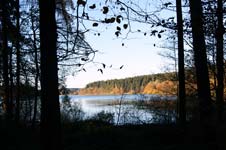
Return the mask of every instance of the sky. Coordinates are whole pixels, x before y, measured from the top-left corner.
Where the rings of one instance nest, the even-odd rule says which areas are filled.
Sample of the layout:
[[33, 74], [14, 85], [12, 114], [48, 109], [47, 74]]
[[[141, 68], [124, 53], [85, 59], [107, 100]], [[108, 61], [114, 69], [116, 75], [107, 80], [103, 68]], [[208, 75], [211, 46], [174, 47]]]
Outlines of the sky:
[[[166, 42], [165, 36], [159, 39], [157, 36], [144, 36], [144, 32], [131, 33], [125, 38], [127, 31], [125, 31], [118, 39], [115, 35], [115, 27], [114, 23], [113, 25], [99, 25], [97, 29], [101, 36], [98, 36], [96, 30], [91, 27], [93, 30], [85, 34], [86, 41], [90, 44], [92, 48], [93, 48], [99, 51], [95, 54], [94, 63], [87, 64], [85, 67], [86, 71], [82, 71], [73, 75], [75, 76], [70, 75], [67, 77], [66, 84], [68, 88], [84, 88], [88, 83], [96, 81], [112, 79], [119, 79], [123, 78], [157, 73], [164, 72], [167, 65], [171, 64], [173, 63], [158, 54], [158, 53], [163, 51], [163, 48], [159, 48]], [[131, 24], [133, 31], [140, 29], [143, 31], [150, 31], [150, 26], [142, 24], [136, 23]], [[102, 66], [101, 63], [105, 63], [107, 67], [103, 71], [103, 75], [100, 71], [96, 71]], [[122, 69], [118, 68], [123, 65]], [[124, 46], [121, 46], [123, 42]]]

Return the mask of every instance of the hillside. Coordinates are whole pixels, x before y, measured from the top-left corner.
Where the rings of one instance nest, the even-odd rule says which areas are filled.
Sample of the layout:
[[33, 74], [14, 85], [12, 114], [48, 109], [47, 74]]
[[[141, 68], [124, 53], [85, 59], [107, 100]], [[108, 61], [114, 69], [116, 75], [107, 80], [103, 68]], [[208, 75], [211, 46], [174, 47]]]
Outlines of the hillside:
[[167, 94], [172, 95], [176, 94], [177, 88], [177, 84], [176, 77], [175, 73], [161, 73], [157, 74], [147, 75], [131, 77], [122, 79], [117, 79], [102, 81], [98, 81], [87, 84], [87, 86], [79, 91], [79, 94], [84, 95], [88, 95], [93, 94], [91, 95], [108, 94], [120, 94], [124, 93], [131, 94], [139, 93], [148, 94]]

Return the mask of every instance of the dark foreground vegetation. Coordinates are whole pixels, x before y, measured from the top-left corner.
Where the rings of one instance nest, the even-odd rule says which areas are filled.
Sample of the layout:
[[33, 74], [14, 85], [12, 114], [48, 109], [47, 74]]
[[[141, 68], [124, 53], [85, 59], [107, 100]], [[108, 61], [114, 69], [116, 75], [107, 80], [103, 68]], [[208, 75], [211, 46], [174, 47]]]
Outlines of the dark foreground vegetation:
[[[225, 140], [226, 136], [226, 129], [225, 125], [217, 127], [208, 127], [204, 128], [196, 124], [189, 123], [183, 130], [175, 124], [167, 125], [156, 124], [150, 125], [130, 125], [114, 126], [114, 125], [98, 121], [92, 121], [85, 121], [73, 123], [68, 123], [62, 124], [63, 130], [62, 129], [63, 145], [64, 150], [116, 150], [114, 149], [120, 150], [131, 149], [138, 150], [136, 149], [144, 150], [148, 149], [155, 150], [188, 150], [192, 149], [196, 150], [222, 150], [226, 148]], [[22, 125], [17, 125], [14, 123], [1, 120], [0, 129], [1, 150], [36, 150], [40, 149], [40, 141], [39, 128], [32, 129], [31, 127]]]
[[[79, 107], [75, 105], [71, 105], [69, 96], [65, 96], [61, 105], [61, 125], [62, 129], [61, 133], [63, 150], [120, 150], [131, 149], [138, 150], [136, 149], [144, 150], [148, 149], [155, 150], [188, 150], [192, 149], [196, 150], [224, 150], [226, 146], [225, 140], [226, 136], [226, 127], [225, 120], [220, 124], [216, 124], [216, 117], [209, 118], [208, 123], [200, 124], [198, 115], [199, 111], [194, 99], [189, 99], [186, 107], [188, 120], [185, 126], [182, 125], [175, 122], [169, 121], [172, 115], [176, 116], [175, 113], [170, 114], [170, 112], [175, 112], [176, 106], [177, 105], [176, 101], [168, 100], [140, 101], [132, 103], [138, 107], [144, 107], [148, 110], [152, 110], [157, 117], [156, 123], [124, 124], [118, 125], [113, 122], [113, 115], [105, 112], [101, 112], [87, 119], [82, 119], [83, 114]], [[7, 120], [4, 116], [0, 116], [0, 134], [1, 148], [5, 150], [37, 150], [41, 149], [40, 121], [37, 121], [34, 126], [28, 120], [19, 123], [11, 120]]]

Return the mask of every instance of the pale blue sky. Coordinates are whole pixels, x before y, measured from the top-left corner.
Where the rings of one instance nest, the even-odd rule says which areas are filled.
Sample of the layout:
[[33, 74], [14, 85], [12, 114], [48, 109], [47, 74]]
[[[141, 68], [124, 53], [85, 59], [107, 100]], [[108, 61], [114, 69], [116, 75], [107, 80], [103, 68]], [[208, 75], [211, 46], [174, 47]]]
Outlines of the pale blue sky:
[[[78, 73], [74, 76], [68, 76], [66, 83], [68, 88], [80, 88], [85, 87], [86, 84], [95, 81], [111, 79], [117, 79], [134, 76], [141, 75], [151, 74], [155, 73], [162, 72], [164, 68], [169, 62], [162, 57], [157, 54], [164, 49], [154, 47], [154, 43], [158, 46], [162, 45], [166, 42], [165, 37], [158, 39], [158, 37], [146, 35], [145, 37], [143, 33], [132, 33], [125, 39], [117, 38], [114, 34], [116, 26], [114, 24], [109, 26], [103, 25], [98, 26], [97, 30], [98, 30], [101, 36], [94, 35], [94, 31], [88, 32], [85, 34], [87, 42], [95, 49], [99, 51], [96, 55], [94, 62], [104, 63], [108, 66], [112, 65], [112, 68], [106, 68], [103, 74], [96, 70], [102, 65], [95, 63], [91, 63], [85, 66], [86, 72], [82, 71]], [[132, 24], [133, 31], [140, 29], [143, 31], [150, 31], [150, 26], [146, 25], [138, 24]], [[123, 65], [125, 66], [121, 69], [118, 68]], [[125, 37], [125, 34], [122, 34], [122, 37]], [[88, 25], [89, 28], [95, 29]], [[122, 47], [122, 43], [126, 44]]]

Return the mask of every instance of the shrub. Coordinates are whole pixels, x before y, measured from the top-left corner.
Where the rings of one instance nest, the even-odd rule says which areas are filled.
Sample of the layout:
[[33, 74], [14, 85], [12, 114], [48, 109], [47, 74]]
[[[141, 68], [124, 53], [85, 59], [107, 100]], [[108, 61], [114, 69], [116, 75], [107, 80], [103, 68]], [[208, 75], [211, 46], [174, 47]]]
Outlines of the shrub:
[[98, 113], [91, 117], [90, 120], [102, 122], [109, 123], [111, 124], [114, 123], [114, 114], [109, 112], [102, 111]]
[[69, 96], [67, 95], [66, 95], [62, 98], [61, 107], [61, 116], [62, 122], [73, 122], [83, 120], [85, 114], [82, 110], [80, 104], [76, 102], [72, 103]]

